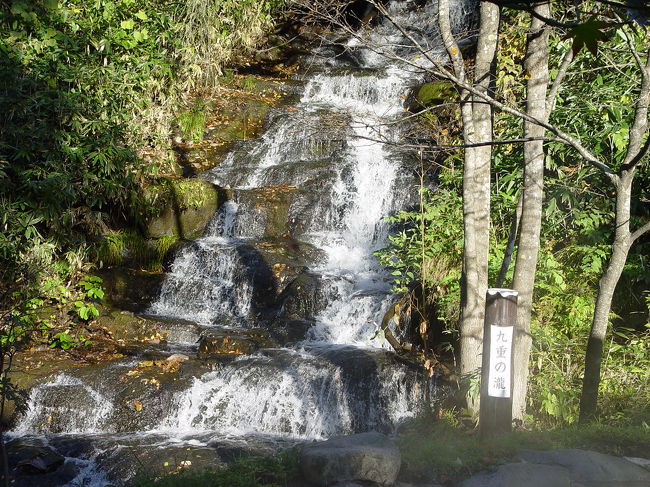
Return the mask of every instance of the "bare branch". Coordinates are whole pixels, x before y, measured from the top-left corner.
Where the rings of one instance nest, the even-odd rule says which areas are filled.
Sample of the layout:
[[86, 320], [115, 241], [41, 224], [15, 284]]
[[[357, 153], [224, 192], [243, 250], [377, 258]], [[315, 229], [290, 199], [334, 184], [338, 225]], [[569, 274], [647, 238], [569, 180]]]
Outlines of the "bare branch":
[[573, 50], [570, 45], [569, 48], [563, 57], [556, 76], [552, 84], [546, 99], [546, 106], [547, 114], [551, 113], [555, 107], [557, 96], [561, 87], [561, 85], [567, 75], [568, 69], [573, 59]]
[[[479, 89], [468, 82], [464, 68], [460, 71], [460, 77], [446, 68], [443, 62], [432, 57], [429, 51], [419, 44], [415, 38], [406, 31], [402, 25], [397, 21], [376, 0], [371, 1], [379, 10], [402, 34], [434, 67], [425, 68], [411, 60], [399, 55], [380, 50], [375, 46], [374, 50], [389, 59], [397, 60], [420, 71], [424, 70], [436, 77], [445, 79], [455, 84], [461, 93], [461, 101], [470, 101], [462, 97], [463, 90], [484, 101], [500, 111], [541, 126], [557, 137], [553, 140], [566, 144], [571, 147], [587, 162], [602, 172], [614, 183], [618, 182], [619, 177], [615, 171], [583, 145], [579, 139], [565, 132], [551, 123], [532, 117], [523, 111], [514, 107], [509, 106]], [[445, 3], [448, 7], [448, 0], [442, 0], [440, 3], [444, 11]], [[351, 32], [357, 38], [361, 38], [348, 26]], [[451, 50], [455, 45], [452, 38]]]
[[648, 121], [648, 107], [650, 103], [650, 47], [646, 53], [646, 60], [645, 64], [641, 70], [641, 83], [640, 90], [636, 105], [634, 120], [629, 132], [629, 140], [627, 152], [621, 169], [626, 170], [634, 167], [642, 158], [638, 156], [648, 151], [648, 145], [644, 143], [644, 138], [647, 137]]
[[650, 221], [648, 221], [642, 226], [634, 232], [631, 234], [631, 238], [632, 242], [636, 241], [639, 238], [646, 233], [650, 231]]

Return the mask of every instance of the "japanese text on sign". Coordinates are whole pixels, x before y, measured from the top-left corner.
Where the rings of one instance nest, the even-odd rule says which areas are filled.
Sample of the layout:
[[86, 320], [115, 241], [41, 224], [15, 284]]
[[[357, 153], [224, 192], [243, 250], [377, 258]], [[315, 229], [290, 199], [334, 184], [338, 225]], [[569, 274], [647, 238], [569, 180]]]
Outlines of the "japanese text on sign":
[[494, 397], [509, 398], [511, 394], [511, 385], [510, 381], [511, 375], [511, 361], [513, 330], [513, 326], [505, 327], [491, 325], [490, 330], [490, 358], [488, 380], [488, 395]]

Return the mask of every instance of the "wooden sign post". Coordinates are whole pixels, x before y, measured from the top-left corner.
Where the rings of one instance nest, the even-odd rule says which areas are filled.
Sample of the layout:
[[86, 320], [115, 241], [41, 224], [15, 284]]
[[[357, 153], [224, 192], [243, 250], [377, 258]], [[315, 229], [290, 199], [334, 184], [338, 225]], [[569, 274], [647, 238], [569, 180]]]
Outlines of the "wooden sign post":
[[484, 328], [481, 385], [480, 414], [479, 426], [482, 438], [510, 431], [512, 426], [512, 392], [514, 331], [516, 323], [518, 292], [511, 289], [492, 288], [487, 290]]

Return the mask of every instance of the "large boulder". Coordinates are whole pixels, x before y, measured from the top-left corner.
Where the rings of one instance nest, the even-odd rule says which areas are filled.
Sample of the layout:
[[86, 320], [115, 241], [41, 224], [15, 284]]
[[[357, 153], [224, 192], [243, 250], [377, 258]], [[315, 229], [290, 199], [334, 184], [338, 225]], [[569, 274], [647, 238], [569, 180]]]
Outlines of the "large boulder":
[[194, 239], [200, 237], [217, 210], [221, 200], [218, 187], [204, 180], [196, 178], [182, 178], [180, 179], [168, 179], [162, 185], [147, 187], [147, 199], [149, 205], [146, 226], [146, 233], [149, 238], [159, 238], [167, 236], [173, 236], [185, 239]]
[[77, 474], [71, 464], [65, 461], [65, 457], [53, 448], [45, 444], [45, 440], [34, 438], [10, 440], [6, 445], [8, 465], [10, 471], [12, 487], [60, 487], [71, 484]]
[[623, 458], [617, 457], [596, 452], [576, 449], [566, 449], [549, 451], [527, 450], [519, 453], [519, 457], [526, 462], [544, 465], [558, 465], [567, 469], [573, 482], [587, 483], [594, 482], [643, 482], [650, 486], [650, 472], [642, 467]]
[[575, 449], [547, 451], [527, 450], [519, 453], [520, 463], [513, 463], [500, 466], [492, 473], [481, 473], [466, 480], [460, 485], [464, 487], [638, 487], [650, 486], [650, 472], [636, 464], [625, 459], [595, 452]]
[[302, 273], [297, 276], [283, 291], [280, 297], [282, 316], [292, 320], [314, 320], [317, 314], [326, 307], [328, 301], [325, 290], [319, 275], [310, 272], [306, 268]]
[[397, 445], [385, 435], [375, 432], [369, 432], [348, 436], [342, 436], [334, 437], [326, 441], [309, 444], [303, 447], [301, 454], [301, 463], [303, 474], [308, 481], [322, 486], [328, 486], [339, 483], [354, 482], [369, 482], [383, 486], [394, 485], [401, 465], [401, 457]]
[[502, 465], [496, 471], [489, 473], [481, 473], [470, 478], [462, 482], [461, 487], [571, 487], [571, 482], [567, 468], [555, 465], [542, 465], [525, 463], [521, 462]]

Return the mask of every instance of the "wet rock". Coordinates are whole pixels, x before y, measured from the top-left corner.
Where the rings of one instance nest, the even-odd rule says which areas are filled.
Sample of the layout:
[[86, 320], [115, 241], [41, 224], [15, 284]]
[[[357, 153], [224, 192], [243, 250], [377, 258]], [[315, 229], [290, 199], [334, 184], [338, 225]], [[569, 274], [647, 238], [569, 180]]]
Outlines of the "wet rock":
[[55, 448], [46, 445], [44, 440], [37, 438], [22, 438], [6, 443], [12, 487], [62, 487], [74, 480], [77, 474], [75, 467], [72, 463], [65, 461], [65, 457]]
[[593, 482], [647, 482], [650, 486], [650, 472], [642, 467], [625, 459], [591, 451], [574, 449], [547, 451], [527, 450], [519, 453], [519, 457], [526, 462], [545, 465], [558, 465], [568, 470], [572, 482], [588, 483]]
[[294, 319], [313, 320], [319, 312], [323, 310], [327, 304], [326, 298], [320, 278], [318, 275], [305, 270], [292, 281], [286, 288], [280, 297], [282, 305], [282, 315], [290, 319]]
[[[76, 466], [76, 477], [70, 485], [74, 486], [93, 485], [112, 485], [126, 487], [138, 484], [138, 480], [177, 473], [181, 471], [204, 470], [217, 467], [222, 463], [219, 456], [215, 450], [198, 442], [179, 442], [157, 435], [130, 432], [121, 434], [69, 435], [51, 437], [50, 441], [68, 458], [66, 465]], [[93, 471], [101, 473], [102, 479], [93, 478]], [[84, 474], [83, 469], [90, 470]]]
[[313, 266], [324, 259], [324, 252], [309, 244], [289, 238], [262, 240], [254, 245], [259, 253], [272, 275], [274, 282], [273, 284], [276, 295], [280, 295], [287, 287], [295, 279], [310, 266]]
[[[117, 445], [101, 453], [95, 460], [99, 467], [112, 480], [122, 483], [124, 479], [137, 479], [140, 475], [149, 478], [191, 471], [201, 471], [217, 468], [222, 462], [218, 453], [213, 448], [181, 445], [177, 446], [170, 445], [142, 447], [143, 445], [134, 444], [132, 445]], [[126, 485], [134, 485], [134, 481], [126, 482]]]
[[296, 342], [303, 341], [306, 337], [308, 331], [314, 324], [314, 322], [309, 320], [296, 319], [290, 320], [274, 320], [271, 326], [270, 332], [274, 339], [284, 346]]
[[6, 447], [10, 467], [16, 471], [28, 474], [40, 474], [52, 472], [56, 470], [64, 464], [65, 458], [54, 449], [45, 445], [42, 441], [35, 439], [19, 439], [7, 443]]
[[399, 472], [401, 461], [399, 450], [395, 443], [383, 434], [372, 432], [354, 435], [334, 437], [326, 441], [305, 445], [301, 454], [301, 463], [303, 474], [307, 480], [322, 486], [327, 486], [338, 483], [353, 482], [370, 482], [381, 485], [393, 485]]
[[218, 331], [211, 331], [203, 335], [200, 340], [197, 356], [202, 359], [211, 358], [223, 358], [224, 356], [243, 355], [251, 354], [260, 348], [273, 346], [266, 333], [261, 331], [239, 330], [220, 330]]
[[187, 178], [176, 180], [168, 180], [162, 185], [148, 188], [148, 199], [151, 207], [155, 209], [149, 218], [146, 227], [147, 236], [151, 238], [159, 238], [165, 236], [176, 236], [183, 239], [192, 239], [200, 237], [220, 204], [219, 192], [218, 188], [206, 181], [196, 178]]
[[142, 312], [150, 301], [155, 298], [159, 291], [164, 276], [160, 273], [140, 271], [122, 267], [112, 267], [98, 270], [95, 273], [103, 279], [102, 285], [105, 290], [105, 302], [111, 306], [124, 310], [135, 312]]
[[137, 315], [128, 311], [111, 308], [103, 308], [95, 322], [100, 326], [115, 340], [135, 341], [171, 341], [177, 343], [196, 343], [200, 336], [201, 330], [200, 326], [192, 322], [176, 319], [161, 318]]
[[240, 236], [259, 238], [265, 238], [280, 237], [288, 232], [287, 223], [288, 207], [296, 190], [295, 186], [267, 186], [260, 188], [245, 190], [235, 190], [234, 195], [234, 201], [238, 204], [240, 209], [237, 213], [236, 229], [234, 229], [235, 235]]
[[71, 370], [55, 376], [32, 389], [31, 398], [39, 405], [32, 408], [22, 420], [22, 425], [26, 430], [42, 433], [60, 433], [70, 431], [94, 431], [117, 432], [149, 430], [159, 425], [177, 405], [177, 395], [188, 388], [196, 376], [200, 376], [209, 370], [202, 361], [194, 360], [168, 362], [169, 352], [151, 352], [141, 349], [137, 352], [138, 358], [127, 357]]
[[646, 469], [646, 470], [650, 470], [650, 459], [645, 458], [633, 457], [623, 457], [624, 459], [642, 467]]
[[208, 442], [208, 446], [213, 449], [218, 453], [220, 458], [224, 463], [228, 463], [248, 457], [270, 457], [277, 454], [277, 445], [271, 446], [262, 442], [258, 442], [254, 439], [248, 439], [248, 441], [227, 440], [222, 438], [217, 438]]

